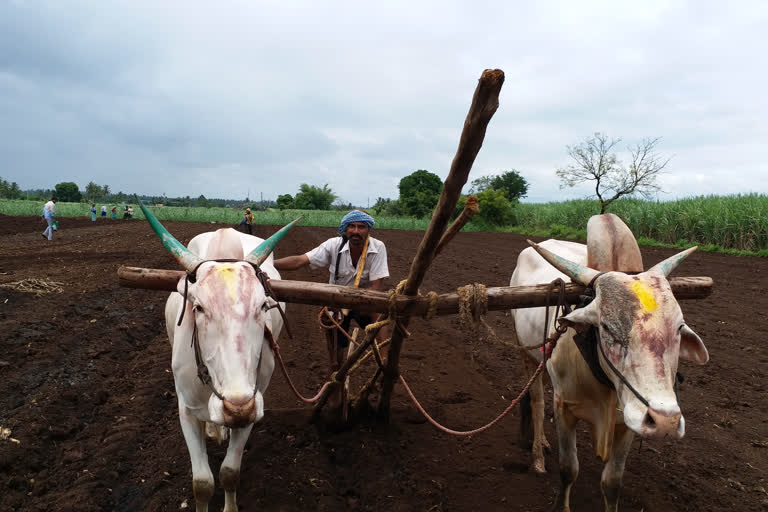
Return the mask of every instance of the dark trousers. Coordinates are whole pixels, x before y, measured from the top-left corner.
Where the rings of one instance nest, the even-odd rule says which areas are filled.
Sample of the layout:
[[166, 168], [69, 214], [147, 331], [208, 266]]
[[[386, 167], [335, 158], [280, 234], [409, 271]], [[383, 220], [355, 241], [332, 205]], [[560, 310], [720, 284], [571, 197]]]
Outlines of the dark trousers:
[[[354, 320], [361, 329], [364, 329], [374, 321], [371, 316], [363, 314], [358, 311], [350, 311], [341, 324], [343, 330], [350, 334], [351, 321]], [[337, 345], [342, 348], [348, 347], [349, 341], [345, 335], [339, 331], [337, 331]]]

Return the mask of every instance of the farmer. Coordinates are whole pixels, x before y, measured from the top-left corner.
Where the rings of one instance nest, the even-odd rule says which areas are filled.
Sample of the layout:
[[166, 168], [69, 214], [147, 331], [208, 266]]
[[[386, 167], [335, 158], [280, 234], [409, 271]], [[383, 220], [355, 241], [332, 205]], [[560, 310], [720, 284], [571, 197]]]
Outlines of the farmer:
[[[385, 291], [385, 280], [389, 275], [386, 249], [384, 243], [369, 235], [375, 223], [371, 216], [360, 210], [352, 210], [344, 216], [338, 229], [339, 236], [331, 238], [305, 254], [290, 256], [274, 260], [274, 267], [278, 270], [295, 270], [308, 265], [314, 269], [323, 267], [328, 269], [330, 274], [329, 283], [347, 286], [352, 286], [379, 291]], [[337, 370], [343, 362], [349, 341], [345, 335], [335, 329], [328, 329], [328, 347], [333, 371]], [[353, 319], [362, 329], [374, 321], [370, 315], [352, 309], [344, 315], [342, 311], [331, 312], [344, 331], [348, 332]], [[381, 329], [376, 339], [383, 341], [383, 333]], [[336, 333], [336, 339], [334, 344], [332, 333]]]
[[96, 210], [95, 203], [92, 203], [90, 208], [91, 214], [92, 222], [95, 222], [96, 220]]
[[42, 236], [50, 241], [52, 240], [53, 227], [52, 226], [55, 215], [55, 208], [57, 200], [56, 198], [51, 198], [51, 200], [46, 203], [43, 208], [42, 217], [47, 224], [47, 228], [42, 234]]
[[113, 220], [116, 220], [117, 218], [117, 206], [113, 206], [111, 210], [111, 216]]
[[254, 218], [250, 208], [246, 208], [244, 217], [241, 223], [245, 225], [246, 232], [250, 235], [252, 235], [252, 226]]
[[107, 207], [106, 205], [102, 205], [101, 208], [101, 216], [102, 218], [106, 218], [107, 216]]

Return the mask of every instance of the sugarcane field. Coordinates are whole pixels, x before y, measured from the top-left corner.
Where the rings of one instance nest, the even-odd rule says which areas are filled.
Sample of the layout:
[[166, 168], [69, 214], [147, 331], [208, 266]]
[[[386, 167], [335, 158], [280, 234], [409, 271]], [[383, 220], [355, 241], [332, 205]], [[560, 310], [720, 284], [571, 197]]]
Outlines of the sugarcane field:
[[[0, 215], [0, 318], [2, 335], [0, 413], [3, 436], [0, 446], [1, 509], [33, 511], [172, 510], [194, 507], [190, 463], [179, 422], [163, 309], [169, 292], [119, 287], [117, 272], [122, 265], [178, 271], [178, 265], [145, 223], [95, 224], [86, 219], [64, 219], [55, 247], [39, 237], [39, 218]], [[238, 496], [243, 510], [544, 510], [553, 504], [559, 479], [550, 384], [545, 376], [545, 434], [554, 448], [545, 452], [546, 474], [530, 472], [530, 444], [520, 436], [518, 409], [486, 431], [458, 438], [437, 430], [419, 412], [401, 386], [395, 386], [388, 423], [369, 410], [353, 422], [340, 423], [329, 410], [313, 422], [313, 409], [297, 400], [277, 369], [265, 397], [265, 417], [255, 426], [245, 446]], [[708, 298], [679, 301], [687, 322], [705, 342], [711, 359], [705, 366], [681, 362], [680, 402], [687, 423], [683, 440], [633, 440], [623, 480], [622, 510], [764, 510], [768, 426], [764, 412], [768, 359], [764, 352], [767, 260], [695, 252], [674, 273], [680, 276], [710, 276], [715, 284]], [[462, 327], [458, 315], [412, 318], [400, 357], [400, 371], [428, 413], [451, 429], [470, 430], [488, 422], [515, 398], [528, 380], [509, 311], [489, 311], [485, 317], [496, 338], [483, 325]], [[507, 287], [519, 254], [527, 245], [525, 237], [505, 233], [459, 233], [432, 262], [419, 291], [453, 293], [458, 286], [479, 282], [488, 287]], [[319, 305], [286, 304], [293, 340], [283, 333], [277, 343], [292, 379], [303, 395], [313, 395], [328, 378], [328, 354], [318, 320]], [[578, 438], [582, 458], [570, 505], [576, 510], [598, 510], [603, 506], [599, 485], [602, 463], [595, 457], [588, 427], [579, 423]], [[392, 286], [405, 279], [423, 232], [380, 229], [376, 236], [388, 243]], [[276, 256], [300, 253], [334, 235], [335, 229], [297, 226], [276, 247]], [[167, 222], [166, 227], [182, 243], [212, 228], [208, 223]], [[351, 389], [359, 389], [377, 368], [369, 358], [350, 379]], [[282, 278], [324, 283], [325, 270], [285, 272]], [[676, 253], [673, 249], [641, 247], [648, 267]], [[215, 473], [227, 448], [208, 441], [211, 464]], [[223, 506], [223, 491], [217, 488], [209, 504], [215, 511]], [[266, 239], [279, 227], [255, 226], [255, 235]]]

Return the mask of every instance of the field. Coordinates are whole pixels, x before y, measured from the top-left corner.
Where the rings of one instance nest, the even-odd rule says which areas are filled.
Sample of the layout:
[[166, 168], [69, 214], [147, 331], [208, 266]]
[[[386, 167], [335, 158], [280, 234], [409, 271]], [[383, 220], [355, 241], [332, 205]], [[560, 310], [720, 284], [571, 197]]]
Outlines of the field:
[[[702, 196], [664, 202], [624, 198], [612, 203], [609, 211], [621, 217], [638, 239], [645, 241], [647, 245], [664, 244], [687, 248], [694, 244], [700, 245], [702, 250], [734, 253], [752, 253], [768, 258], [768, 196], [761, 194], [742, 194], [726, 196]], [[547, 203], [519, 203], [514, 210], [514, 221], [504, 226], [487, 225], [477, 216], [465, 226], [464, 231], [516, 232], [524, 234], [537, 233], [543, 236], [573, 239], [586, 236], [586, 223], [591, 216], [599, 213], [599, 204], [593, 200], [573, 200]], [[162, 221], [217, 222], [236, 224], [242, 217], [243, 211], [229, 208], [153, 207], [152, 212]], [[340, 212], [310, 210], [254, 211], [254, 223], [265, 225], [283, 225], [300, 215], [304, 216], [303, 225], [330, 227], [337, 225]], [[425, 230], [430, 222], [428, 218], [418, 218], [376, 215], [378, 229]], [[11, 215], [38, 215], [43, 203], [34, 201], [0, 199], [0, 213]], [[63, 217], [90, 217], [89, 205], [84, 203], [58, 203], [56, 212]], [[143, 213], [136, 207], [135, 218], [143, 220]]]
[[[114, 222], [64, 218], [52, 244], [42, 239], [40, 218], [0, 216], [0, 426], [11, 431], [9, 439], [0, 439], [0, 511], [176, 511], [185, 503], [192, 507], [191, 470], [178, 419], [163, 312], [166, 293], [118, 288], [115, 274], [119, 265], [178, 269], [145, 222]], [[372, 420], [343, 431], [308, 422], [309, 413], [300, 406], [277, 371], [266, 395], [267, 416], [253, 431], [244, 456], [239, 496], [240, 510], [545, 511], [553, 501], [558, 480], [556, 448], [547, 458], [548, 475], [528, 474], [529, 455], [517, 432], [517, 412], [487, 432], [468, 438], [451, 438], [424, 422], [400, 387], [396, 388], [391, 424], [383, 425]], [[711, 362], [703, 368], [682, 362], [681, 400], [688, 435], [680, 442], [636, 442], [627, 463], [621, 502], [622, 511], [759, 511], [768, 508], [768, 445], [766, 325], [768, 259], [695, 252], [675, 275], [710, 275], [716, 282], [711, 298], [681, 303], [688, 323], [700, 335], [710, 350]], [[525, 380], [516, 348], [462, 332], [454, 316], [426, 321], [414, 318], [402, 358], [402, 371], [429, 411], [452, 428], [471, 429], [492, 419], [521, 388]], [[499, 287], [508, 284], [519, 251], [525, 247], [524, 237], [507, 233], [461, 233], [436, 260], [421, 290], [446, 292], [473, 281]], [[317, 307], [290, 305], [287, 309], [295, 339], [281, 337], [281, 350], [295, 382], [306, 393], [314, 392], [324, 379], [327, 359], [316, 323]], [[594, 457], [587, 430], [579, 429], [580, 473], [572, 494], [573, 511], [602, 510], [599, 482], [601, 465]], [[423, 233], [383, 229], [375, 234], [389, 246], [391, 284], [403, 279]], [[278, 245], [278, 255], [304, 252], [335, 233], [333, 228], [297, 227]], [[10, 284], [27, 278], [59, 282], [62, 291], [36, 296]], [[167, 222], [167, 227], [183, 242], [212, 227], [209, 223]], [[506, 341], [515, 342], [509, 314], [495, 312], [487, 320]], [[324, 271], [284, 272], [283, 278], [324, 282], [328, 276]], [[643, 247], [646, 267], [674, 253], [673, 249]], [[208, 446], [214, 474], [218, 472], [224, 449]], [[217, 488], [211, 510], [221, 510], [224, 494]], [[256, 235], [269, 235], [275, 227], [256, 226]], [[552, 425], [547, 421], [548, 440], [555, 441]], [[551, 390], [548, 386], [548, 418], [551, 414]]]

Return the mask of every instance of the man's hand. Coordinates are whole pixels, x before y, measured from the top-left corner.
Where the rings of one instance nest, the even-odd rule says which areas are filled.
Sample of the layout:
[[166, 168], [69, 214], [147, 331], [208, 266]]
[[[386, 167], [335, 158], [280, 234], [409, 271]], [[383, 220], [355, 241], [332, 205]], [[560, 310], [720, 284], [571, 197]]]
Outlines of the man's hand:
[[300, 255], [290, 256], [273, 260], [273, 266], [278, 270], [296, 270], [300, 268], [309, 264], [309, 257], [305, 254]]

